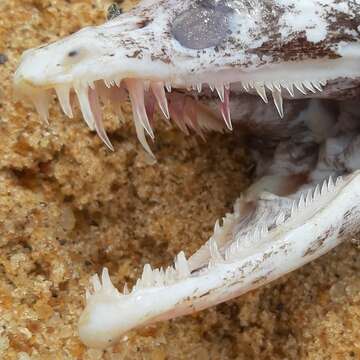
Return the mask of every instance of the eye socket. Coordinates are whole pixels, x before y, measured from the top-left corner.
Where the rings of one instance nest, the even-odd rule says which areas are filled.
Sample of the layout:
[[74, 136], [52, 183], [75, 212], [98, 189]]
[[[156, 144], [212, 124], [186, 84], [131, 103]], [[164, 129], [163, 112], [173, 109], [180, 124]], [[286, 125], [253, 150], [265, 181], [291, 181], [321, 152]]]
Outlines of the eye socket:
[[229, 17], [233, 11], [229, 7], [225, 6], [222, 1], [215, 2], [210, 0], [201, 0], [203, 1], [198, 1], [196, 5], [191, 7], [178, 15], [174, 21], [172, 28], [172, 33], [174, 37], [181, 45], [190, 49], [203, 49], [217, 46], [227, 37], [229, 29]]

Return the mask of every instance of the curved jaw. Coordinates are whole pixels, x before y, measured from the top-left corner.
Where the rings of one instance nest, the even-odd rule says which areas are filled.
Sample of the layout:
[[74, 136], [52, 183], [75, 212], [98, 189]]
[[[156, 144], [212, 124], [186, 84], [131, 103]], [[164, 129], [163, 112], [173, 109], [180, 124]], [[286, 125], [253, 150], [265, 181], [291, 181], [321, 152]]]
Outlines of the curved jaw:
[[[233, 214], [228, 214], [223, 220], [222, 226], [216, 225], [214, 234], [199, 252], [186, 261], [183, 251], [174, 259], [174, 265], [165, 269], [151, 269], [150, 265], [145, 265], [142, 276], [130, 292], [126, 288], [123, 293], [116, 291], [105, 268], [100, 281], [96, 274], [92, 279], [92, 288], [87, 294], [87, 304], [79, 322], [79, 334], [84, 343], [91, 347], [104, 348], [115, 342], [125, 332], [137, 327], [195, 312], [235, 297], [269, 282], [299, 267], [329, 251], [345, 238], [356, 231], [355, 223], [360, 211], [360, 173], [357, 172], [343, 179], [338, 177], [335, 184], [331, 178], [322, 184], [298, 194], [297, 199], [292, 201], [274, 196], [263, 194], [257, 202], [266, 202], [266, 208], [272, 216], [264, 217], [263, 222], [258, 224], [256, 228], [239, 227], [250, 203], [244, 198], [238, 200]], [[272, 210], [277, 214], [274, 218]]]

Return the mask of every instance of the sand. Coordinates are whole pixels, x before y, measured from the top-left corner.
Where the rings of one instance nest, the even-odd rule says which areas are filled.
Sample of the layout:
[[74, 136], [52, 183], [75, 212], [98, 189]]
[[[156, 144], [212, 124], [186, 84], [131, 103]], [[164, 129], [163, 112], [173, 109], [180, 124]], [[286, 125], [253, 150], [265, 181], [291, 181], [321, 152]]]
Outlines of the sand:
[[[158, 162], [151, 166], [136, 139], [128, 107], [124, 107], [127, 119], [123, 124], [114, 116], [107, 115], [106, 126], [116, 151], [110, 153], [95, 135], [88, 131], [78, 112], [73, 120], [66, 119], [55, 100], [51, 108], [49, 125], [42, 123], [32, 108], [14, 100], [11, 87], [12, 75], [23, 51], [71, 33], [86, 25], [104, 22], [106, 2], [85, 0], [1, 0], [0, 5], [0, 160], [0, 359], [7, 359], [336, 359], [360, 359], [360, 251], [356, 243], [348, 242], [317, 261], [267, 286], [234, 300], [194, 315], [131, 332], [116, 346], [106, 351], [91, 350], [82, 345], [77, 335], [77, 321], [84, 304], [84, 292], [90, 276], [107, 265], [115, 285], [122, 287], [125, 281], [132, 284], [147, 261], [156, 266], [165, 265], [182, 249], [189, 255], [207, 239], [217, 218], [231, 209], [233, 201], [249, 183], [251, 162], [239, 138], [231, 134], [223, 135], [209, 134], [206, 143], [194, 136], [187, 137], [178, 130], [156, 125], [156, 143], [152, 146]], [[132, 5], [129, 1], [122, 4], [125, 10]]]

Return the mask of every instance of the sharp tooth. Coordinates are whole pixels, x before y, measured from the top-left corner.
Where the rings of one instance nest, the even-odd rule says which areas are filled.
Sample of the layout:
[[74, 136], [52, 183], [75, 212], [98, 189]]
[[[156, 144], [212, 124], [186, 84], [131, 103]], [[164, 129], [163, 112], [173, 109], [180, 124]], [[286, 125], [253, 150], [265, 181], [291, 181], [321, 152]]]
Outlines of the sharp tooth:
[[250, 91], [250, 87], [248, 83], [244, 83], [243, 81], [242, 85], [245, 91], [248, 92]]
[[137, 135], [139, 141], [147, 153], [155, 160], [155, 157], [148, 144], [146, 139], [145, 132], [144, 128], [140, 122], [140, 121], [134, 113], [134, 122]]
[[144, 287], [148, 287], [152, 286], [153, 281], [152, 270], [150, 264], [146, 264], [144, 267], [141, 279], [143, 288]]
[[314, 200], [321, 196], [320, 191], [320, 187], [318, 183], [315, 188], [313, 198]]
[[256, 242], [256, 243], [260, 241], [261, 239], [261, 232], [259, 228], [257, 227], [251, 235], [252, 235], [252, 239], [251, 240], [252, 242]]
[[281, 92], [276, 89], [275, 88], [272, 92], [274, 102], [279, 114], [282, 119], [284, 115], [283, 106], [283, 100]]
[[124, 284], [123, 293], [124, 295], [128, 295], [129, 293], [129, 291], [127, 283]]
[[312, 84], [314, 87], [314, 88], [320, 92], [324, 91], [323, 90], [322, 85], [319, 83], [321, 82], [313, 81]]
[[305, 201], [306, 206], [307, 206], [312, 203], [313, 199], [313, 191], [311, 188], [307, 193]]
[[282, 85], [288, 92], [291, 97], [294, 97], [295, 95], [293, 85], [292, 83], [284, 83], [286, 84], [282, 84]]
[[278, 226], [284, 223], [285, 219], [285, 213], [281, 212], [278, 216], [275, 222], [277, 226]]
[[153, 94], [154, 93], [147, 92], [146, 94], [145, 92], [145, 96], [144, 100], [146, 112], [148, 119], [150, 123], [153, 123], [154, 116], [156, 103], [156, 99]]
[[342, 176], [338, 176], [340, 177], [337, 177], [335, 184], [335, 186], [337, 186], [343, 183], [343, 179]]
[[213, 84], [209, 84], [209, 87], [212, 92], [215, 90], [215, 86]]
[[305, 89], [304, 88], [303, 84], [300, 82], [295, 82], [294, 85], [303, 95], [307, 95], [307, 93]]
[[102, 286], [98, 275], [96, 274], [92, 276], [90, 280], [94, 290], [94, 292], [100, 291], [102, 288]]
[[170, 93], [172, 91], [172, 87], [170, 82], [166, 82], [165, 85], [166, 90]]
[[321, 196], [325, 195], [327, 193], [328, 189], [327, 184], [327, 180], [324, 180], [322, 185], [321, 188]]
[[188, 262], [185, 255], [183, 251], [181, 251], [177, 256], [175, 263], [175, 269], [177, 270], [178, 276], [181, 280], [190, 276], [190, 271], [189, 267]]
[[199, 82], [196, 86], [196, 88], [199, 94], [200, 92], [201, 94], [202, 88], [202, 84], [200, 83]]
[[31, 98], [40, 117], [44, 122], [48, 124], [49, 107], [51, 98], [50, 97], [49, 93], [46, 91], [42, 92], [38, 92], [34, 94], [31, 95]]
[[62, 109], [65, 114], [66, 115], [70, 118], [73, 118], [73, 113], [70, 101], [70, 91], [71, 87], [68, 85], [60, 85], [55, 88], [55, 90], [58, 98]]
[[255, 82], [254, 86], [258, 94], [262, 99], [265, 103], [268, 103], [268, 100], [265, 87], [264, 84], [256, 83]]
[[106, 133], [103, 123], [102, 114], [98, 96], [97, 91], [90, 88], [89, 89], [89, 103], [90, 109], [85, 111], [89, 111], [89, 116], [92, 116], [96, 131], [101, 140], [102, 140], [109, 149], [113, 151], [114, 149]]
[[263, 238], [267, 236], [269, 232], [269, 231], [266, 225], [263, 225], [261, 228], [261, 238]]
[[97, 92], [94, 90], [85, 86], [81, 87], [75, 87], [76, 92], [79, 100], [81, 110], [85, 120], [91, 130], [96, 129], [97, 134], [110, 150], [114, 150], [112, 145], [107, 135], [103, 125], [102, 115]]
[[282, 91], [281, 86], [279, 82], [274, 81], [273, 84], [274, 88], [280, 92]]
[[170, 117], [169, 113], [168, 104], [165, 92], [163, 83], [161, 82], [152, 82], [151, 84], [151, 88], [154, 95], [158, 103], [159, 107], [163, 113], [166, 119], [169, 119]]
[[167, 285], [171, 285], [176, 279], [176, 272], [174, 268], [170, 266], [166, 269], [165, 273], [164, 282]]
[[217, 234], [221, 229], [221, 227], [219, 219], [217, 219], [214, 226], [214, 234]]
[[133, 114], [134, 120], [136, 119], [143, 126], [145, 130], [152, 139], [154, 139], [154, 134], [153, 132], [147, 116], [146, 111], [144, 100], [144, 87], [142, 81], [133, 79], [129, 80], [126, 80], [126, 84], [128, 89], [132, 105], [133, 110]]
[[298, 209], [301, 210], [305, 208], [306, 207], [305, 198], [303, 194], [301, 194], [300, 199], [298, 205]]
[[265, 86], [271, 91], [275, 90], [274, 89], [274, 85], [273, 84], [268, 82], [269, 83], [265, 83]]
[[88, 92], [89, 92], [88, 87], [83, 85], [79, 85], [74, 87], [75, 91], [77, 95], [81, 110], [86, 123], [91, 130], [95, 130], [95, 123], [91, 108], [90, 107]]
[[319, 80], [320, 85], [324, 87], [327, 85], [327, 80]]
[[294, 200], [291, 207], [291, 217], [294, 216], [294, 215], [297, 211], [298, 209], [296, 200]]
[[222, 102], [224, 102], [224, 86], [222, 85], [217, 85], [216, 88], [216, 90], [221, 101]]
[[304, 81], [303, 84], [310, 92], [315, 93], [316, 93], [316, 91], [312, 85], [310, 81]]
[[102, 272], [102, 274], [101, 279], [103, 288], [109, 291], [114, 292], [118, 294], [119, 294], [118, 290], [115, 288], [110, 278], [109, 273], [107, 268], [104, 268]]
[[225, 89], [224, 92], [224, 99], [220, 106], [221, 113], [227, 127], [230, 131], [233, 129], [231, 119], [230, 112], [229, 97], [229, 93], [230, 93], [229, 89]]
[[222, 262], [224, 259], [220, 252], [219, 252], [217, 244], [215, 239], [211, 238], [209, 242], [209, 248], [212, 261], [213, 260], [216, 262]]

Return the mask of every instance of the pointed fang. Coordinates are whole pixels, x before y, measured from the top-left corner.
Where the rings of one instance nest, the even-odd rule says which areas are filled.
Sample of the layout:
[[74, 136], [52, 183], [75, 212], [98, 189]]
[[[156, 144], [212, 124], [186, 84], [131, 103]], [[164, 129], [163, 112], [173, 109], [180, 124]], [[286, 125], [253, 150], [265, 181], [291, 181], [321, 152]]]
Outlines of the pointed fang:
[[144, 128], [140, 122], [134, 118], [134, 122], [137, 136], [139, 141], [143, 147], [146, 152], [150, 155], [153, 160], [155, 160], [155, 157], [146, 139], [145, 132]]
[[168, 119], [170, 118], [168, 104], [165, 92], [164, 86], [162, 82], [152, 82], [151, 84], [151, 88], [154, 95], [158, 103], [159, 107], [167, 120]]
[[222, 116], [228, 129], [232, 132], [233, 128], [231, 120], [230, 110], [229, 99], [229, 95], [230, 91], [227, 89], [225, 89], [224, 92], [224, 101], [221, 103], [220, 108]]
[[40, 92], [33, 94], [31, 98], [40, 117], [47, 125], [48, 123], [49, 107], [51, 98], [50, 97], [49, 93], [46, 91], [42, 92]]
[[103, 122], [101, 109], [98, 96], [97, 91], [91, 88], [89, 88], [89, 96], [90, 110], [93, 115], [95, 127], [97, 133], [100, 138], [111, 151], [115, 151], [106, 133]]
[[281, 92], [276, 89], [275, 88], [272, 92], [274, 102], [280, 116], [282, 118], [284, 117], [283, 104], [283, 100]]
[[224, 102], [224, 94], [225, 90], [223, 85], [219, 85], [221, 86], [216, 86], [216, 90], [221, 101], [222, 102]]
[[73, 118], [73, 111], [71, 106], [70, 97], [70, 86], [66, 85], [60, 85], [55, 88], [55, 90], [60, 104], [62, 109], [66, 116], [70, 117], [68, 118]]
[[154, 139], [154, 134], [147, 116], [144, 99], [144, 87], [143, 82], [139, 80], [132, 79], [126, 81], [126, 83], [129, 93], [132, 105], [133, 110], [134, 122], [138, 121], [143, 126], [145, 130], [152, 139]]
[[256, 90], [258, 94], [267, 105], [268, 101], [268, 100], [265, 87], [263, 84], [256, 84], [254, 85]]

